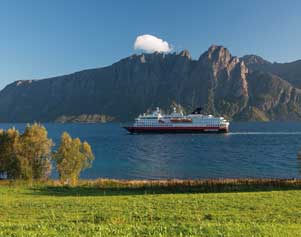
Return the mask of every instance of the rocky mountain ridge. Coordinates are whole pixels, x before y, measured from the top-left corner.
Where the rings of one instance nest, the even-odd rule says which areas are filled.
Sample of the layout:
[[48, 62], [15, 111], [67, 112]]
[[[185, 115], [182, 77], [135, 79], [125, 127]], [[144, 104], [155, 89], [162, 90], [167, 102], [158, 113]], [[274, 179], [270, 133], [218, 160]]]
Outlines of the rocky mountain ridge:
[[146, 110], [158, 106], [169, 111], [171, 103], [180, 105], [188, 112], [194, 108], [200, 106], [204, 107], [204, 112], [237, 120], [301, 120], [301, 92], [298, 85], [301, 80], [298, 61], [286, 64], [271, 63], [255, 55], [248, 55], [241, 58], [232, 56], [228, 49], [222, 46], [213, 45], [196, 60], [193, 60], [188, 50], [184, 50], [179, 53], [165, 54], [159, 53], [135, 55], [125, 58], [108, 67], [86, 70], [63, 76], [39, 80], [16, 81], [0, 91], [0, 122], [54, 121], [63, 116], [67, 117], [98, 114], [115, 118], [121, 121], [129, 121]]

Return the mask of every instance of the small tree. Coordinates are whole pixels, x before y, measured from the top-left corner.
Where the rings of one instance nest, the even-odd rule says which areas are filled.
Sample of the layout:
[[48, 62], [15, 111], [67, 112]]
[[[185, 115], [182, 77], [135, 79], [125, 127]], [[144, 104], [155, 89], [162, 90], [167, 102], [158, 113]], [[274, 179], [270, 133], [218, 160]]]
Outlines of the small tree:
[[61, 137], [61, 143], [55, 155], [55, 157], [60, 178], [64, 182], [66, 182], [73, 185], [76, 184], [81, 172], [85, 169], [91, 167], [92, 161], [94, 160], [94, 156], [91, 149], [90, 145], [86, 142], [81, 142], [79, 138], [74, 139], [66, 132], [64, 132]]
[[51, 158], [52, 153], [51, 150], [54, 144], [53, 144], [52, 140], [48, 138], [48, 134], [46, 128], [40, 124], [35, 123], [32, 125], [27, 125], [27, 126], [24, 132], [20, 137], [20, 143], [17, 149], [18, 153], [18, 159], [20, 164], [21, 174], [21, 178], [26, 179], [41, 179], [46, 178], [50, 175], [51, 171]]
[[20, 167], [20, 163], [17, 156], [17, 149], [19, 145], [20, 140], [20, 136], [19, 131], [14, 128], [11, 128], [6, 131], [2, 130], [0, 130], [0, 173], [5, 174], [8, 178], [17, 179], [15, 178], [20, 178], [21, 171]]

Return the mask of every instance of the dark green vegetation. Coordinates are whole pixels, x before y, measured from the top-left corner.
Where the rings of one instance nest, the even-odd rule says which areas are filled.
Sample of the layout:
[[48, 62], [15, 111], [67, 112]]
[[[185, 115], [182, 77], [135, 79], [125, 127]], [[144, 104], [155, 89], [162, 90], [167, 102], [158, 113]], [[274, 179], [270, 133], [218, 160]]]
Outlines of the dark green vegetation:
[[107, 67], [82, 71], [63, 76], [41, 80], [29, 80], [13, 82], [0, 92], [0, 122], [57, 121], [91, 121], [94, 114], [125, 121], [130, 121], [139, 114], [144, 112], [148, 109], [159, 106], [164, 110], [168, 110], [173, 102], [183, 106], [188, 113], [196, 107], [204, 106], [204, 112], [216, 115], [223, 115], [228, 118], [236, 120], [301, 120], [301, 78], [300, 61], [285, 64], [273, 63], [264, 60], [257, 56], [233, 57], [227, 49], [221, 46], [212, 46], [196, 60], [191, 59], [189, 52], [185, 50], [178, 54], [162, 54], [158, 53], [137, 55], [133, 55]]
[[4, 182], [0, 185], [0, 236], [282, 236], [301, 236], [301, 182], [292, 180], [240, 180], [194, 181], [129, 181], [97, 180], [95, 181], [81, 181], [79, 185], [74, 187], [61, 186], [55, 181], [49, 183], [28, 185], [24, 183]]
[[54, 145], [51, 139], [48, 138], [48, 134], [46, 128], [40, 124], [36, 123], [32, 125], [27, 125], [23, 134], [13, 128], [6, 130], [0, 130], [0, 175], [4, 176], [9, 179], [38, 180], [45, 180], [50, 176], [52, 168], [52, 160], [56, 160], [56, 166], [61, 180], [68, 183], [75, 184], [82, 170], [90, 167], [94, 158], [90, 145], [86, 142], [81, 142], [79, 138], [72, 139], [69, 134], [65, 132], [62, 134], [60, 146], [57, 151], [53, 152], [52, 149]]

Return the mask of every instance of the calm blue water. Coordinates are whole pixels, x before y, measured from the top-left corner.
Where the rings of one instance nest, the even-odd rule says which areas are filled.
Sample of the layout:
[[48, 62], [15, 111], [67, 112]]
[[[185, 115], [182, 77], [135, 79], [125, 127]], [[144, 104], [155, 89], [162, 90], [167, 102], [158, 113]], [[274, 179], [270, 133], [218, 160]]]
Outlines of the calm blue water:
[[[134, 179], [185, 178], [219, 178], [256, 177], [301, 178], [301, 165], [297, 159], [297, 153], [301, 146], [301, 123], [295, 122], [245, 123], [236, 123], [232, 122], [229, 134], [164, 134], [130, 135], [117, 124], [45, 124], [51, 138], [58, 144], [61, 133], [66, 131], [75, 137], [79, 137], [83, 140], [87, 140], [91, 145], [95, 155], [95, 160], [92, 168], [87, 170], [82, 174], [82, 178], [95, 178], [102, 177], [111, 178]], [[0, 124], [3, 129], [13, 126], [21, 130], [25, 129], [25, 124]]]

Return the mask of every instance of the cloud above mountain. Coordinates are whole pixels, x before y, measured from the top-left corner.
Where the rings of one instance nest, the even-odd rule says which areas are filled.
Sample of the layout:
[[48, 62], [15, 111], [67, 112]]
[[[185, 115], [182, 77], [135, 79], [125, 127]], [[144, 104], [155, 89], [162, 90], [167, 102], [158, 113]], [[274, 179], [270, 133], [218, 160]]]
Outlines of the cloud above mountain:
[[137, 37], [134, 44], [134, 49], [137, 50], [141, 50], [145, 51], [149, 53], [158, 52], [165, 52], [163, 53], [169, 52], [173, 49], [172, 48], [167, 41], [164, 41], [164, 40], [152, 35], [146, 34], [145, 34]]

